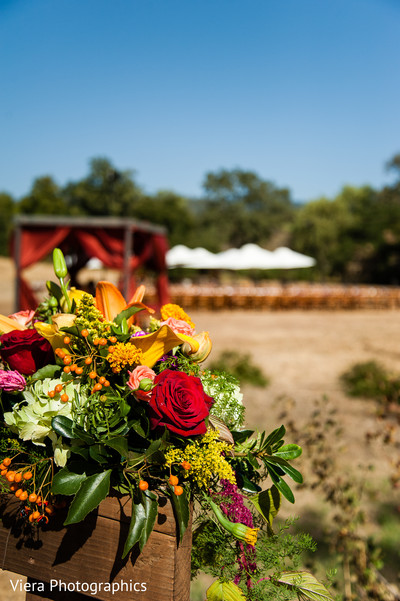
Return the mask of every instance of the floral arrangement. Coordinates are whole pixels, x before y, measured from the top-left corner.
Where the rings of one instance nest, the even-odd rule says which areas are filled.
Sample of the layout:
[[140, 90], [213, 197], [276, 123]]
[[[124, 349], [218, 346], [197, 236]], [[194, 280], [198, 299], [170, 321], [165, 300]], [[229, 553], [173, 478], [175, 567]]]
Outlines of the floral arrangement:
[[[271, 586], [306, 599], [331, 598], [327, 590], [307, 572], [295, 571], [276, 561], [269, 575], [262, 573], [257, 553], [260, 540], [272, 549], [276, 542], [272, 524], [284, 497], [293, 504], [294, 497], [285, 477], [301, 482], [303, 477], [289, 462], [301, 454], [300, 446], [284, 443], [285, 428], [281, 426], [270, 434], [244, 429], [244, 409], [238, 381], [225, 372], [214, 373], [200, 366], [212, 349], [208, 332], [196, 333], [194, 323], [181, 307], [170, 304], [162, 306], [159, 318], [143, 303], [144, 287], [140, 287], [128, 304], [112, 283], [98, 282], [95, 297], [68, 286], [66, 264], [61, 250], [53, 250], [54, 270], [59, 282], [47, 282], [49, 296], [37, 309], [0, 317], [0, 385], [1, 399], [0, 480], [2, 492], [15, 494], [21, 502], [20, 516], [30, 528], [45, 527], [59, 506], [68, 507], [65, 525], [81, 522], [109, 494], [128, 494], [132, 500], [132, 518], [123, 553], [124, 558], [136, 544], [142, 551], [155, 524], [159, 498], [168, 496], [173, 506], [180, 540], [188, 526], [191, 507], [199, 508], [194, 535], [194, 571], [212, 566], [218, 577], [206, 594], [210, 601], [226, 599], [267, 599]], [[268, 477], [269, 487], [261, 488]]]

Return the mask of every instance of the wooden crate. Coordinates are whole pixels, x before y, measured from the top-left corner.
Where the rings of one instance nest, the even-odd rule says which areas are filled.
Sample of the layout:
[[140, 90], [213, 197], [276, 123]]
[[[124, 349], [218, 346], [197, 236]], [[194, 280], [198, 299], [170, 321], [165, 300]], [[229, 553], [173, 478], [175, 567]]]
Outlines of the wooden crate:
[[[0, 509], [0, 568], [28, 577], [28, 585], [32, 590], [26, 594], [27, 601], [53, 600], [58, 601], [88, 601], [94, 599], [105, 601], [127, 601], [134, 598], [143, 601], [190, 601], [190, 591], [191, 523], [185, 534], [182, 542], [178, 546], [175, 520], [170, 502], [167, 498], [161, 499], [155, 528], [141, 554], [134, 548], [133, 552], [122, 561], [121, 556], [129, 526], [131, 511], [131, 501], [129, 497], [107, 498], [83, 522], [66, 527], [62, 525], [66, 514], [64, 509], [52, 517], [47, 527], [25, 533], [21, 521], [15, 521], [22, 504], [14, 497], [8, 497]], [[18, 586], [18, 577], [13, 584]]]

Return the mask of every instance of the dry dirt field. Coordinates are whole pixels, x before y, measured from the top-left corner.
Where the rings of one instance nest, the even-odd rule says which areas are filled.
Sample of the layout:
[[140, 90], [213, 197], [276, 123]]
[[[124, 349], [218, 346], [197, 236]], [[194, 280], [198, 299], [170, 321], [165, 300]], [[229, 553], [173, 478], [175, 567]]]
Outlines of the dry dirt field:
[[[213, 343], [213, 356], [217, 357], [222, 350], [233, 349], [241, 353], [250, 353], [253, 361], [269, 376], [271, 383], [267, 389], [244, 388], [248, 425], [270, 430], [280, 425], [279, 416], [283, 404], [282, 398], [294, 400], [293, 417], [303, 422], [312, 413], [315, 400], [326, 395], [337, 409], [343, 429], [343, 447], [342, 460], [347, 470], [351, 470], [361, 463], [374, 463], [383, 478], [388, 471], [389, 462], [384, 449], [371, 451], [365, 444], [365, 433], [377, 428], [375, 404], [371, 401], [347, 398], [340, 388], [339, 376], [354, 363], [373, 359], [378, 361], [394, 372], [400, 373], [400, 311], [396, 310], [362, 311], [318, 311], [258, 312], [252, 311], [234, 312], [222, 311], [213, 313], [199, 312], [190, 313], [198, 331], [209, 330]], [[0, 259], [1, 286], [0, 291], [0, 313], [6, 314], [12, 310], [13, 281], [13, 270], [8, 260]], [[10, 591], [9, 579], [4, 575], [0, 580], [0, 597], [2, 601], [21, 601], [21, 596]], [[51, 266], [37, 266], [32, 274], [32, 282], [51, 278]], [[296, 511], [301, 515], [302, 499], [297, 495]], [[296, 466], [301, 470], [301, 458]]]

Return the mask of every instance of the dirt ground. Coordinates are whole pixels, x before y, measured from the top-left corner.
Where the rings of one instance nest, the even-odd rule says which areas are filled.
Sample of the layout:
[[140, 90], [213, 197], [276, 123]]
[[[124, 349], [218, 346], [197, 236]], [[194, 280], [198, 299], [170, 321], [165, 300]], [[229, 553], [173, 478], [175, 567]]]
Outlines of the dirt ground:
[[[384, 450], [371, 452], [365, 443], [365, 433], [376, 429], [376, 405], [371, 401], [349, 398], [341, 391], [339, 376], [354, 363], [370, 360], [377, 360], [394, 372], [400, 373], [400, 310], [362, 311], [315, 311], [259, 312], [253, 311], [231, 312], [192, 312], [191, 317], [195, 323], [197, 331], [209, 330], [213, 343], [213, 356], [217, 357], [221, 351], [229, 349], [251, 354], [253, 362], [259, 366], [272, 381], [267, 389], [244, 388], [248, 426], [270, 430], [280, 425], [279, 416], [285, 398], [296, 401], [291, 413], [295, 419], [304, 420], [313, 412], [314, 401], [326, 395], [338, 410], [343, 429], [344, 446], [342, 460], [350, 471], [359, 464], [373, 463], [383, 478], [390, 467]], [[7, 260], [0, 258], [0, 313], [7, 314], [13, 310], [13, 268]], [[7, 573], [0, 574], [0, 598], [4, 601], [22, 601], [23, 595], [12, 591]], [[32, 282], [51, 278], [51, 267], [38, 265], [30, 277]], [[297, 496], [298, 505], [297, 510], [301, 515], [302, 500]]]

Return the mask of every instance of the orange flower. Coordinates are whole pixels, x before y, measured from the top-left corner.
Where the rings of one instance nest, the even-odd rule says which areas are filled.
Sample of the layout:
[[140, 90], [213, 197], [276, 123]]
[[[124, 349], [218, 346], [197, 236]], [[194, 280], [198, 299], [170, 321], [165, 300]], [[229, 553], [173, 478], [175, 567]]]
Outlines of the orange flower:
[[[138, 288], [128, 303], [125, 300], [121, 293], [115, 285], [107, 281], [99, 281], [96, 287], [96, 303], [97, 309], [101, 311], [106, 321], [112, 322], [119, 313], [133, 306], [147, 310], [150, 313], [154, 313], [154, 310], [148, 307], [141, 302], [144, 296], [145, 288], [143, 285]], [[133, 316], [128, 322], [133, 323]]]

